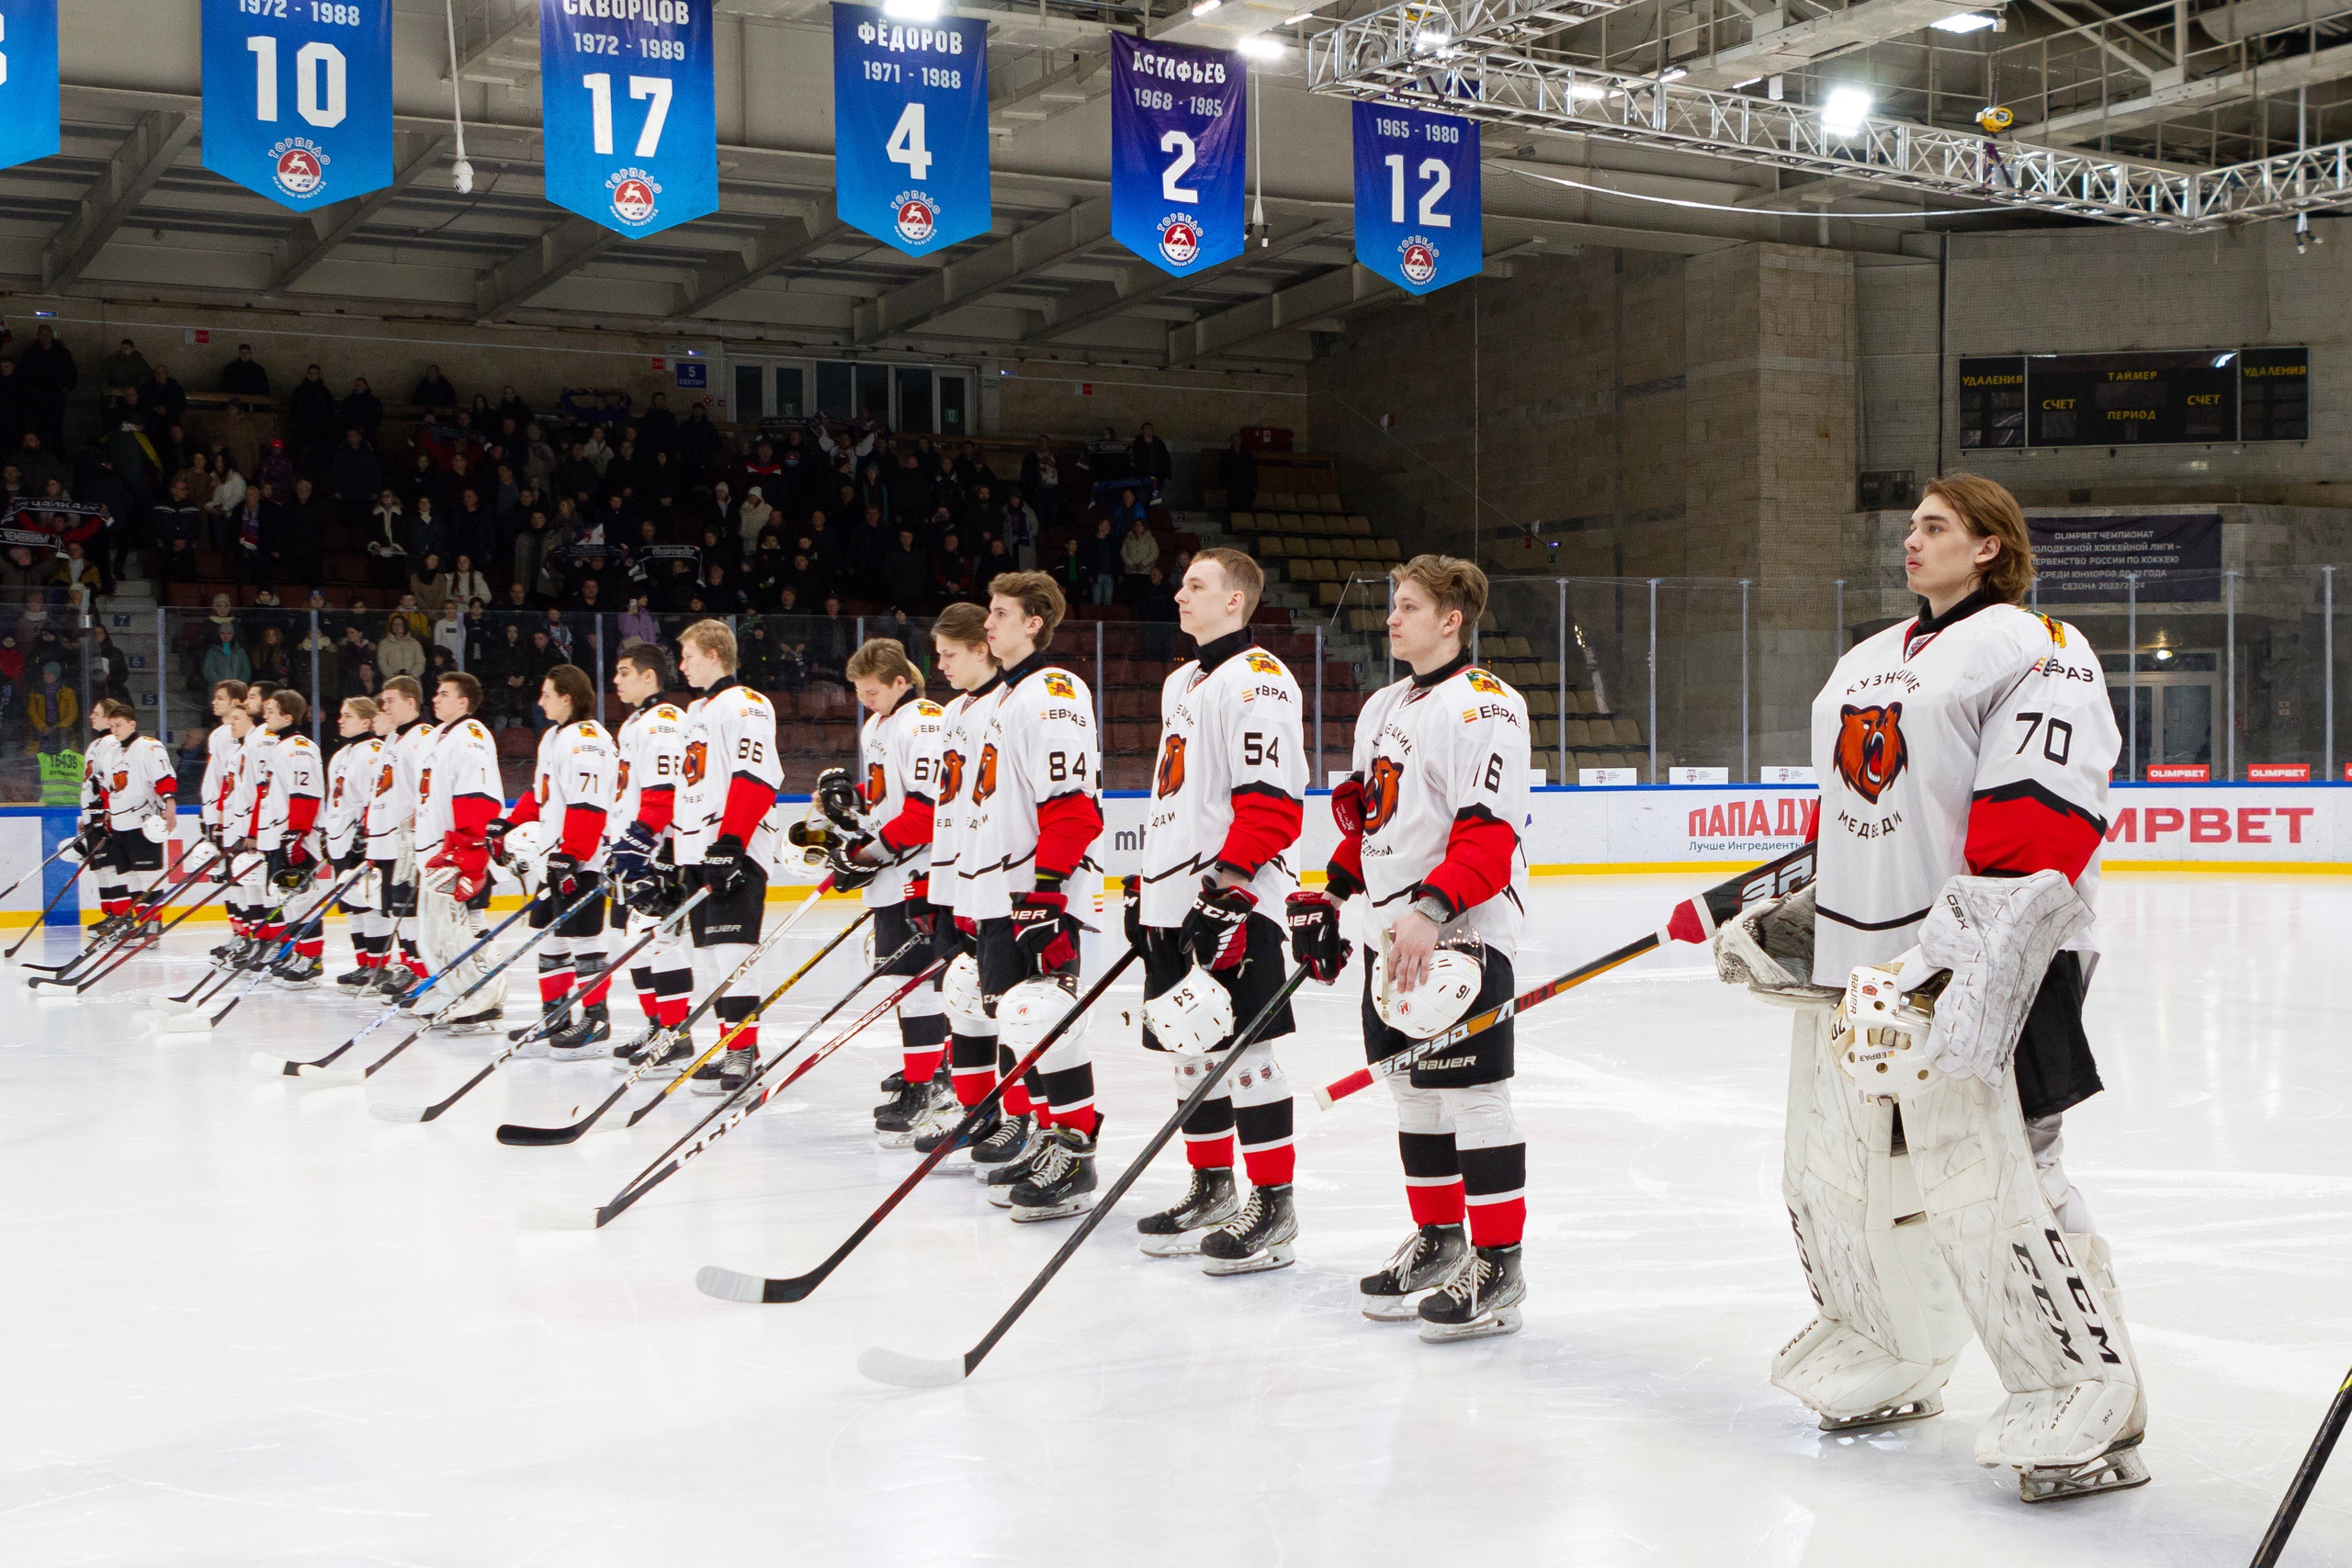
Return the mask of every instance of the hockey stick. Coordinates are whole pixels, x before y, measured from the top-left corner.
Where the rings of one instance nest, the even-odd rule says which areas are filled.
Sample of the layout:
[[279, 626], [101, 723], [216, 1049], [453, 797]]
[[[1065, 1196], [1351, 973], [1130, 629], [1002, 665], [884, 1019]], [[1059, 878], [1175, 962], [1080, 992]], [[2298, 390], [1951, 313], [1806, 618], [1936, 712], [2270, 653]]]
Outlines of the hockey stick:
[[2337, 1392], [2253, 1557], [2250, 1568], [2275, 1568], [2303, 1508], [2312, 1496], [2324, 1468], [2352, 1414], [2352, 1375], [2348, 1375]]
[[[234, 878], [214, 884], [213, 890], [179, 913], [151, 939], [142, 938], [136, 925], [102, 942], [94, 943], [63, 964], [56, 966], [56, 973], [27, 977], [27, 986], [36, 988], [43, 983], [60, 987], [74, 986], [78, 992], [90, 978], [102, 977], [92, 973], [137, 942], [160, 942], [163, 937], [233, 886]], [[184, 889], [199, 880], [190, 875], [175, 886], [152, 908], [157, 911]]]
[[1141, 953], [1131, 947], [1071, 1006], [1041, 1040], [977, 1103], [967, 1110], [948, 1135], [929, 1152], [897, 1189], [818, 1267], [799, 1276], [763, 1279], [711, 1265], [698, 1270], [695, 1283], [705, 1294], [749, 1303], [796, 1303], [808, 1297], [875, 1230], [933, 1168], [964, 1145], [964, 1141], [992, 1112], [1007, 1089], [1029, 1072], [1048, 1050], [1098, 999]]
[[[830, 882], [829, 878], [767, 939], [734, 976], [717, 987], [677, 1025], [660, 1029], [648, 1038], [639, 1061], [626, 1073], [618, 1086], [585, 1117], [568, 1125], [551, 1128], [509, 1123], [498, 1127], [496, 1141], [511, 1146], [555, 1146], [576, 1142], [635, 1086], [653, 1071], [672, 1039], [691, 1039], [692, 1027], [721, 994], [750, 971], [750, 964], [816, 905]], [[863, 924], [872, 911], [864, 910], [790, 975], [777, 994], [793, 987]], [[684, 1069], [689, 1075], [703, 1057]]]
[[856, 1365], [860, 1373], [876, 1381], [910, 1387], [944, 1386], [966, 1380], [1013, 1325], [1184, 1123], [1216, 1089], [1230, 1070], [1308, 976], [1302, 964], [1234, 1038], [1234, 1043], [1099, 1200], [1023, 1292], [975, 1346], [957, 1359], [947, 1360], [918, 1357], [881, 1348], [869, 1348], [859, 1354]]
[[[381, 1024], [400, 1018], [457, 966], [490, 944], [529, 912], [542, 894], [526, 899], [517, 909], [439, 971], [417, 982], [399, 998], [386, 1003], [378, 1015], [341, 1045], [323, 1057], [309, 1062], [285, 1061], [256, 1052], [252, 1058], [253, 1065], [273, 1076], [298, 1077], [324, 1070]], [[492, 972], [493, 976], [507, 965], [503, 963]], [[334, 1081], [353, 1081], [338, 1075]]]
[[[151, 935], [140, 938], [136, 947], [111, 961], [106, 969], [81, 982], [76, 987], [77, 993], [85, 992], [148, 949], [159, 945], [168, 931], [202, 906], [200, 902], [173, 919], [172, 925]], [[264, 964], [257, 973], [266, 974], [276, 962], [282, 962], [286, 953], [293, 948], [299, 941], [299, 931], [290, 931], [280, 946], [278, 953], [268, 964]], [[329, 893], [330, 899], [340, 893], [358, 874], [355, 873]], [[225, 981], [204, 998], [208, 1002], [225, 988]], [[230, 1010], [223, 1010], [222, 1013], [209, 1021], [216, 1026]], [[179, 886], [187, 886], [185, 879]], [[163, 998], [168, 1001], [176, 998]]]
[[542, 1037], [554, 1021], [563, 1018], [574, 1002], [601, 985], [609, 986], [610, 976], [636, 953], [654, 942], [710, 896], [707, 886], [696, 889], [689, 898], [592, 979], [575, 983], [565, 995], [543, 1008], [539, 1020], [525, 1036], [511, 1041], [455, 1090], [442, 1100], [426, 1106], [387, 1106], [370, 1103], [370, 1114], [379, 1120], [401, 1122], [426, 1122], [436, 1119], [526, 1047]]
[[1786, 855], [1718, 885], [1678, 904], [1664, 927], [1457, 1024], [1444, 1032], [1315, 1089], [1317, 1102], [1325, 1110], [1384, 1079], [1408, 1071], [1424, 1059], [1510, 1020], [1521, 1012], [1672, 942], [1706, 942], [1717, 928], [1753, 902], [1799, 890], [1814, 879], [1815, 845], [1809, 841]]
[[[77, 869], [75, 874], [65, 882], [32, 922], [23, 936], [0, 953], [0, 960], [14, 964], [16, 953], [36, 934], [44, 931], [48, 917], [67, 894], [74, 891], [78, 886], [81, 872]], [[79, 957], [78, 953], [75, 959], [69, 959], [65, 964], [43, 967], [69, 968]]]
[[19, 876], [4, 889], [0, 889], [0, 901], [13, 895], [19, 886], [42, 872], [78, 845], [80, 836], [76, 834], [62, 840], [57, 850], [36, 866]]
[[[119, 931], [95, 939], [62, 963], [53, 964], [28, 962], [17, 966], [28, 970], [43, 971], [54, 977], [62, 977], [65, 973], [110, 953], [137, 933], [134, 930]], [[159, 910], [191, 885], [203, 879], [199, 873], [191, 873], [158, 896], [152, 886], [142, 903], [139, 919], [153, 919]], [[78, 882], [78, 870], [74, 882]]]
[[[223, 1008], [207, 1020], [207, 1028], [216, 1028], [291, 953], [297, 951], [306, 931], [315, 923], [323, 936], [324, 915], [320, 913], [291, 923], [273, 955], [255, 965], [244, 987]], [[325, 901], [315, 907], [321, 911], [366, 871], [364, 863], [329, 890]]]
[[[883, 960], [845, 996], [789, 1045], [755, 1067], [744, 1085], [729, 1095], [605, 1205], [587, 1211], [552, 1205], [534, 1206], [528, 1217], [547, 1228], [597, 1229], [615, 1219], [741, 1122], [779, 1090], [867, 1027], [929, 979], [941, 965], [933, 964], [866, 1011], [777, 1084], [768, 1085], [769, 1072], [898, 958], [896, 953]], [[758, 1017], [756, 1010], [752, 1017], [734, 1026], [721, 1039], [729, 1038]], [[900, 948], [902, 953], [922, 939], [917, 935]]]

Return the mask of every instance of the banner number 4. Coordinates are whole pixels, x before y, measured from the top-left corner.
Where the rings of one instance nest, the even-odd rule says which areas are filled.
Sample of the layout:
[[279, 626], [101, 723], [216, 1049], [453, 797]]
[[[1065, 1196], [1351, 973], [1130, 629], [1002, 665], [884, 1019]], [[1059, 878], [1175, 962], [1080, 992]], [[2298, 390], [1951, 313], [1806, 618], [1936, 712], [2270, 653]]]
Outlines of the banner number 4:
[[907, 104], [886, 143], [885, 151], [889, 161], [906, 164], [910, 178], [918, 183], [925, 181], [933, 155], [926, 146], [926, 118], [924, 103], [917, 99]]

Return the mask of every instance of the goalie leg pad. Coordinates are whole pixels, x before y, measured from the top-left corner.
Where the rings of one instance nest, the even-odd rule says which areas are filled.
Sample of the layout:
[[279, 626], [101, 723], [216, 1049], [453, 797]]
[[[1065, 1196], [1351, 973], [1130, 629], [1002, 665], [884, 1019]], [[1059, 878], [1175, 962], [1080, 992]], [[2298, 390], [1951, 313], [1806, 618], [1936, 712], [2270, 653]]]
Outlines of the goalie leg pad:
[[1936, 1401], [1971, 1333], [1954, 1282], [1928, 1230], [1908, 1156], [1894, 1148], [1893, 1106], [1864, 1101], [1838, 1066], [1833, 1043], [1831, 1008], [1812, 1004], [1795, 1011], [1782, 1189], [1816, 1316], [1774, 1356], [1770, 1381], [1817, 1412], [1828, 1430], [1916, 1417]]
[[2025, 1472], [2078, 1470], [2138, 1442], [2147, 1418], [2142, 1381], [2123, 1323], [2104, 1240], [2062, 1230], [2038, 1171], [2011, 1078], [1996, 1087], [1963, 1075], [1947, 1078], [1905, 1107], [1905, 1121], [1930, 1228], [1946, 1263], [1959, 1280], [1962, 1303], [2009, 1394], [1977, 1434], [1976, 1457], [1986, 1467], [2009, 1466]]

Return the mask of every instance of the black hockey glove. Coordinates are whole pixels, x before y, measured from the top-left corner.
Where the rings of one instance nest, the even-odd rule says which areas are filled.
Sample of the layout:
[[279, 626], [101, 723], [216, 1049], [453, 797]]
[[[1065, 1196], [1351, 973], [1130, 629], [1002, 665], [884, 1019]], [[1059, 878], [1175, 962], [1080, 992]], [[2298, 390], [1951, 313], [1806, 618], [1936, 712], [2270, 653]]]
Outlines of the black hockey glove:
[[854, 836], [865, 832], [863, 820], [865, 804], [863, 795], [846, 771], [839, 768], [830, 768], [818, 774], [815, 794], [820, 808], [832, 824], [844, 833]]
[[722, 834], [705, 850], [702, 861], [705, 883], [709, 888], [714, 898], [725, 898], [743, 885], [747, 878], [746, 857], [742, 842], [731, 834]]
[[941, 911], [929, 902], [930, 885], [926, 872], [910, 878], [906, 887], [906, 897], [901, 906], [902, 912], [911, 929], [925, 938], [935, 940]]
[[873, 883], [881, 868], [876, 864], [857, 858], [859, 851], [873, 840], [861, 837], [833, 840], [826, 846], [826, 861], [831, 872], [831, 885], [836, 891], [860, 891]]
[[565, 899], [576, 897], [582, 889], [580, 881], [582, 866], [579, 858], [558, 848], [548, 852], [544, 864], [545, 886]]
[[106, 852], [111, 836], [102, 813], [93, 812], [83, 817], [77, 833], [77, 856], [86, 863], [94, 863]]
[[281, 894], [299, 894], [312, 881], [316, 871], [316, 862], [301, 840], [295, 839], [268, 852], [269, 878], [271, 887]]
[[1128, 874], [1121, 880], [1125, 935], [1130, 948], [1139, 951], [1146, 946], [1146, 938], [1140, 912], [1141, 879], [1139, 875]]
[[1340, 936], [1338, 905], [1324, 892], [1302, 890], [1290, 894], [1285, 908], [1293, 960], [1306, 967], [1311, 978], [1322, 984], [1333, 984], [1349, 961], [1352, 946]]
[[1010, 918], [1014, 940], [1028, 962], [1032, 975], [1042, 976], [1056, 975], [1076, 963], [1077, 952], [1069, 931], [1067, 897], [1058, 890], [1040, 889], [1012, 896]]
[[1245, 886], [1220, 886], [1214, 875], [1203, 877], [1202, 891], [1183, 924], [1182, 935], [1193, 962], [1214, 971], [1238, 970], [1247, 963], [1248, 921], [1257, 906], [1257, 896]]

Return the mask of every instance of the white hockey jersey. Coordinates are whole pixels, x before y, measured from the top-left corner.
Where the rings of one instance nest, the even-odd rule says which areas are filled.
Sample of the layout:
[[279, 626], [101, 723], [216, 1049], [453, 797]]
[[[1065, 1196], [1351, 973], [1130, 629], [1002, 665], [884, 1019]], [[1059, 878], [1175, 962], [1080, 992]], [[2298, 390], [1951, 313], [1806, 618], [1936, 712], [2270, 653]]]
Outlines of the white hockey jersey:
[[327, 795], [321, 819], [326, 852], [332, 859], [349, 854], [360, 834], [366, 813], [375, 789], [386, 741], [371, 734], [345, 740], [328, 760]]
[[[676, 808], [674, 851], [678, 864], [701, 864], [705, 850], [729, 826], [745, 830], [740, 835], [746, 849], [774, 877], [782, 863], [784, 843], [775, 803], [783, 783], [774, 706], [763, 694], [727, 677], [688, 705], [684, 728], [683, 778]], [[745, 820], [745, 814], [755, 807], [760, 815]]]
[[249, 729], [239, 743], [234, 776], [223, 813], [224, 830], [231, 839], [258, 838], [259, 816], [268, 777], [268, 757], [278, 738], [258, 722]]
[[[1352, 763], [1364, 784], [1365, 815], [1360, 867], [1376, 926], [1385, 927], [1402, 915], [1424, 885], [1455, 908], [1442, 935], [1471, 934], [1514, 960], [1525, 909], [1528, 869], [1521, 835], [1529, 812], [1530, 734], [1523, 697], [1465, 655], [1427, 677], [1409, 676], [1373, 694], [1358, 717]], [[1343, 863], [1350, 845], [1343, 840], [1338, 863]]]
[[517, 803], [509, 818], [514, 822], [542, 821], [559, 845], [591, 867], [600, 866], [611, 812], [618, 797], [619, 758], [612, 738], [598, 722], [587, 720], [552, 726], [541, 736], [531, 790]]
[[1013, 894], [1035, 890], [1039, 868], [1066, 876], [1075, 873], [1102, 826], [1099, 801], [1100, 744], [1091, 694], [1081, 679], [1039, 654], [1006, 673], [1001, 686], [974, 705], [973, 722], [981, 742], [969, 782], [970, 830], [958, 848], [955, 908], [959, 916], [976, 920], [1009, 917]]
[[[160, 812], [167, 816], [173, 812], [177, 776], [168, 750], [156, 738], [136, 734], [126, 744], [107, 736], [111, 750], [101, 782], [105, 792], [109, 829], [135, 829], [145, 817]], [[170, 784], [169, 791], [158, 786]]]
[[1948, 880], [1956, 875], [2062, 870], [2092, 904], [2108, 819], [2108, 777], [2121, 750], [2099, 660], [2077, 629], [2010, 604], [1964, 603], [1940, 625], [1905, 621], [1861, 642], [1841, 659], [1812, 707], [1813, 759], [1820, 786], [1815, 976], [1838, 985], [1854, 966], [1896, 955], [1916, 943], [1919, 926]]
[[956, 872], [962, 846], [970, 835], [975, 810], [970, 798], [986, 706], [992, 705], [1001, 688], [994, 677], [975, 692], [958, 694], [942, 710], [941, 740], [930, 864], [932, 903], [943, 909], [953, 911], [963, 888]]
[[84, 811], [104, 810], [107, 806], [107, 784], [119, 753], [120, 742], [108, 731], [93, 734], [83, 754], [84, 764], [80, 793], [80, 805]]
[[413, 831], [416, 858], [426, 862], [443, 847], [444, 840], [464, 817], [471, 817], [477, 829], [497, 815], [504, 798], [492, 734], [477, 719], [468, 716], [433, 728], [430, 743], [419, 768]]
[[884, 849], [902, 857], [882, 870], [863, 891], [863, 901], [870, 908], [893, 907], [907, 900], [909, 885], [930, 877], [931, 846], [936, 832], [938, 784], [944, 742], [944, 712], [940, 706], [912, 690], [889, 715], [868, 716], [860, 729], [863, 773], [860, 790], [865, 811]]
[[[259, 805], [254, 838], [257, 850], [269, 851], [279, 847], [288, 839], [290, 823], [300, 823], [300, 832], [313, 825], [325, 791], [325, 768], [317, 746], [306, 733], [290, 728], [273, 737], [273, 742], [261, 752], [264, 772], [258, 786]], [[307, 811], [299, 808], [298, 800], [312, 803]]]
[[1148, 927], [1175, 928], [1183, 922], [1198, 897], [1202, 879], [1232, 848], [1238, 869], [1254, 872], [1248, 883], [1262, 912], [1280, 921], [1284, 902], [1299, 884], [1288, 852], [1300, 837], [1308, 770], [1298, 683], [1280, 660], [1250, 643], [1247, 630], [1212, 643], [1170, 674], [1161, 690], [1162, 729], [1141, 854], [1141, 919]]
[[207, 740], [207, 762], [200, 784], [199, 818], [202, 827], [214, 828], [223, 820], [228, 794], [233, 787], [239, 742], [225, 722], [213, 728]]
[[432, 720], [419, 716], [381, 742], [373, 790], [367, 804], [363, 828], [368, 839], [367, 856], [376, 862], [394, 862], [420, 841], [413, 837], [421, 778], [435, 742], [436, 727]]
[[679, 707], [657, 696], [641, 704], [626, 717], [616, 739], [618, 756], [617, 803], [607, 823], [607, 839], [616, 839], [640, 819], [655, 830], [657, 840], [669, 829], [676, 816], [677, 792], [684, 777], [685, 714]]

